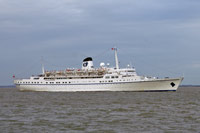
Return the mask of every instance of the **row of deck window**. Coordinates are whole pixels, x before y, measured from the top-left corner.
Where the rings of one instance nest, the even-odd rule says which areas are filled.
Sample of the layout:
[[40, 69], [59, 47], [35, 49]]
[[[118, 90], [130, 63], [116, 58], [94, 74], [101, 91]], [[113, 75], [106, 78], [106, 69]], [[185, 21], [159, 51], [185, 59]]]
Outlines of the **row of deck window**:
[[[18, 82], [18, 84], [45, 84], [43, 83], [50, 84], [65, 84], [76, 83], [80, 83], [77, 81], [78, 82], [73, 81], [71, 82]], [[90, 83], [92, 82], [96, 82], [94, 81], [86, 81]], [[84, 83], [86, 83], [85, 81]]]
[[107, 76], [104, 78], [108, 79], [113, 78], [111, 79], [118, 78], [120, 77], [116, 76]]
[[113, 82], [113, 80], [110, 80], [106, 81], [100, 81], [100, 83], [102, 83]]
[[[44, 84], [42, 83], [51, 84], [66, 84], [75, 83], [79, 83], [77, 80], [77, 82], [71, 81], [73, 82], [18, 82], [18, 84], [23, 84], [21, 83], [26, 84]], [[116, 82], [127, 81], [133, 81], [137, 79], [126, 79], [128, 80], [123, 79], [125, 80], [116, 80]], [[99, 81], [100, 83], [113, 82], [113, 80], [105, 80], [103, 81]], [[85, 83], [88, 82], [86, 83], [91, 83], [91, 82], [95, 83], [95, 81], [87, 81], [83, 82], [80, 83]]]
[[[18, 84], [43, 84], [43, 82], [18, 82]], [[47, 84], [52, 84], [57, 83], [55, 84], [60, 84], [61, 82], [44, 82]], [[70, 84], [72, 82], [62, 82], [64, 84], [68, 84], [69, 83]]]

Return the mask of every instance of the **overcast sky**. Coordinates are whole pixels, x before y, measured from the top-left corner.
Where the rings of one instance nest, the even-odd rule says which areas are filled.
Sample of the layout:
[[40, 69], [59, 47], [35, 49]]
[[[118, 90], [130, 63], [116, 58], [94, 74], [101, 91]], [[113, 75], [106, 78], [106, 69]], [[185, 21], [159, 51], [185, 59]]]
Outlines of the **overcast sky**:
[[13, 85], [12, 74], [19, 78], [27, 77], [41, 73], [41, 58], [43, 57], [46, 70], [61, 70], [70, 67], [80, 68], [83, 59], [88, 56], [93, 57], [95, 67], [99, 67], [100, 62], [110, 63], [114, 67], [114, 54], [111, 48], [115, 46], [118, 48], [118, 52], [120, 63], [120, 67], [126, 67], [130, 62], [136, 69], [139, 75], [144, 75], [164, 77], [179, 77], [184, 75], [185, 78], [183, 84], [200, 84], [200, 0], [0, 0], [0, 81], [0, 85]]

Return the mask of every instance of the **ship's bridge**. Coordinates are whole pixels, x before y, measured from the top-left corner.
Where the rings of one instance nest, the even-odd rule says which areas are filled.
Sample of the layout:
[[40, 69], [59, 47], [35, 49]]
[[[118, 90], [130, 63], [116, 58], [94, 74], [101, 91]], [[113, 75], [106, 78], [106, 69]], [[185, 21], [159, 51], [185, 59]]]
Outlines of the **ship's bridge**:
[[104, 79], [109, 79], [120, 78], [122, 76], [117, 74], [117, 73], [114, 73], [110, 74], [106, 74], [104, 75]]
[[136, 70], [133, 68], [126, 68], [124, 69], [118, 69], [117, 72], [121, 75], [126, 75], [133, 76], [137, 76]]

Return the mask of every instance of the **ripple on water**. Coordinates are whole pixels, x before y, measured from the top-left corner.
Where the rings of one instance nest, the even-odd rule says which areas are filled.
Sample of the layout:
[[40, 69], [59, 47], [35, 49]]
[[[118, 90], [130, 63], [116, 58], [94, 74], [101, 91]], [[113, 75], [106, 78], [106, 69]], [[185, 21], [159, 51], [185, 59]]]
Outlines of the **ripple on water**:
[[200, 106], [200, 88], [181, 88], [176, 92], [159, 92], [155, 93], [145, 92], [88, 92], [66, 93], [33, 92], [20, 92], [14, 88], [8, 89], [0, 89], [0, 128], [1, 132], [103, 132], [113, 133], [118, 132], [196, 132], [200, 131], [200, 112], [199, 114]]

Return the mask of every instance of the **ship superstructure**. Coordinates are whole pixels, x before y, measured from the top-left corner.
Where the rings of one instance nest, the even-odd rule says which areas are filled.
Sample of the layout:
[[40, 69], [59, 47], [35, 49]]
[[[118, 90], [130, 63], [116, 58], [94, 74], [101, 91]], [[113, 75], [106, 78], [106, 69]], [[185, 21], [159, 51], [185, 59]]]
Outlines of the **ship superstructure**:
[[100, 63], [100, 68], [94, 68], [93, 61], [92, 57], [88, 57], [83, 60], [81, 69], [68, 69], [61, 71], [45, 71], [43, 66], [42, 69], [43, 73], [37, 76], [32, 76], [28, 79], [18, 79], [14, 80], [16, 87], [23, 91], [64, 91], [68, 92], [85, 91], [176, 91], [180, 84], [183, 78], [169, 78], [159, 79], [154, 77], [138, 76], [135, 69], [131, 67], [124, 68], [120, 68], [117, 53], [117, 48], [112, 48], [115, 53], [115, 62], [116, 66], [114, 68], [110, 67], [104, 63]]

